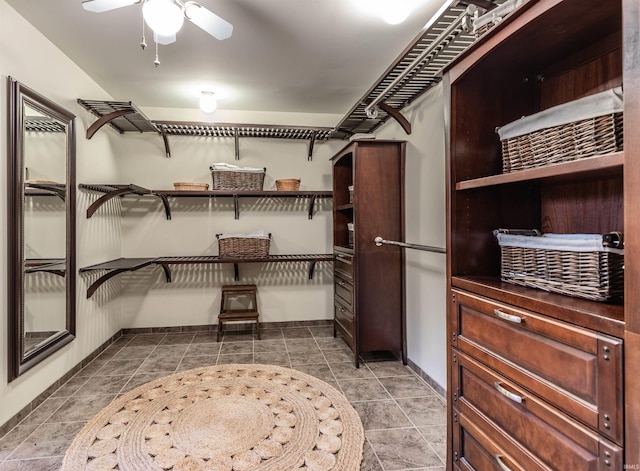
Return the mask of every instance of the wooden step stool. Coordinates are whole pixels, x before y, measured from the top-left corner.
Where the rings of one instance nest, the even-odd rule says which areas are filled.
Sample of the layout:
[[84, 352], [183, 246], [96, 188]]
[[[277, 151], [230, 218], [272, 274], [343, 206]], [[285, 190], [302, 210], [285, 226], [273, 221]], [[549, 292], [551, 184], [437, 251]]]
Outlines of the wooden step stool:
[[[256, 322], [256, 331], [259, 340], [260, 338], [259, 313], [257, 303], [257, 285], [223, 285], [222, 288], [220, 312], [218, 319], [218, 326], [217, 341], [220, 341], [222, 331], [222, 327], [224, 322], [252, 320]], [[230, 301], [234, 298], [239, 298], [240, 296], [248, 299], [247, 309], [231, 309], [227, 307]]]

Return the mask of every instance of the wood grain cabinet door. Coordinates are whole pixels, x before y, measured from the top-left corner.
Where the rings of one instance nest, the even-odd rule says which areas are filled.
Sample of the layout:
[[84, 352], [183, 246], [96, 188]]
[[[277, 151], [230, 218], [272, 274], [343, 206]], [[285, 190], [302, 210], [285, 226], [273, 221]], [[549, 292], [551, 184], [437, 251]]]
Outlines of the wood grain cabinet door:
[[623, 444], [622, 340], [608, 336], [542, 315], [461, 291], [454, 291], [454, 315], [451, 324], [452, 346], [473, 357], [505, 377], [610, 439], [619, 444]]
[[533, 455], [549, 469], [564, 470], [606, 470], [622, 468], [623, 457], [622, 448], [603, 438], [595, 431], [572, 419], [567, 415], [464, 353], [454, 352], [452, 356], [453, 364], [453, 386], [456, 392], [454, 401], [456, 409], [468, 417], [482, 417], [483, 421], [490, 422], [499, 433], [510, 437], [516, 441], [518, 445]]

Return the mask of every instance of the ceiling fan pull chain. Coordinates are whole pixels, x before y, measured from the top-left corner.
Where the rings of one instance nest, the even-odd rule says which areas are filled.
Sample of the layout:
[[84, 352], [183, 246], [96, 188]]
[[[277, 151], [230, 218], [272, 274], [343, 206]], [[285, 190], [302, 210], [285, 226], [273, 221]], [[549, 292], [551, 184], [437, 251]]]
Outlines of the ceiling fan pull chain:
[[142, 39], [140, 45], [143, 51], [147, 46], [147, 45], [145, 37], [145, 21], [143, 15], [142, 18]]
[[157, 41], [155, 42], [156, 54], [154, 62], [155, 67], [158, 67], [160, 64], [158, 52], [158, 43]]

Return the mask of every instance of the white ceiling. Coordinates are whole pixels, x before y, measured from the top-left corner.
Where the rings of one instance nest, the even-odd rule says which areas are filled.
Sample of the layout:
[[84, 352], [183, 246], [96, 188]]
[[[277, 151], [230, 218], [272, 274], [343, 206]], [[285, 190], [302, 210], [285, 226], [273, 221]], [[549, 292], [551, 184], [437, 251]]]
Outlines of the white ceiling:
[[413, 13], [403, 24], [391, 25], [356, 8], [353, 0], [200, 0], [201, 4], [233, 24], [233, 37], [220, 42], [186, 20], [174, 44], [159, 47], [160, 67], [154, 67], [155, 52], [150, 30], [146, 28], [148, 47], [143, 51], [139, 45], [142, 34], [142, 16], [140, 4], [98, 14], [84, 11], [79, 0], [6, 0], [10, 5], [55, 44], [107, 91], [115, 100], [130, 101], [141, 107], [196, 108], [200, 91], [205, 88], [213, 89], [219, 97], [219, 109], [311, 113], [346, 114], [413, 39], [445, 0], [388, 0], [392, 2], [410, 1], [419, 2]]

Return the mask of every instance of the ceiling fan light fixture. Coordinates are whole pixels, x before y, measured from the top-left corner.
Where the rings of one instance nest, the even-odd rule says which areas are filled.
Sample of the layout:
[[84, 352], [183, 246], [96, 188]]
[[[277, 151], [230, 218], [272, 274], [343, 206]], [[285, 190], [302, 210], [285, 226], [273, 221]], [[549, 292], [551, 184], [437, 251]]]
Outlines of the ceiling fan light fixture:
[[143, 6], [143, 16], [148, 26], [156, 33], [161, 36], [173, 36], [180, 30], [184, 22], [184, 16], [181, 7], [172, 0], [146, 0]]
[[209, 114], [214, 112], [217, 108], [217, 99], [214, 92], [208, 91], [202, 91], [201, 93], [199, 105], [201, 110], [205, 113]]

